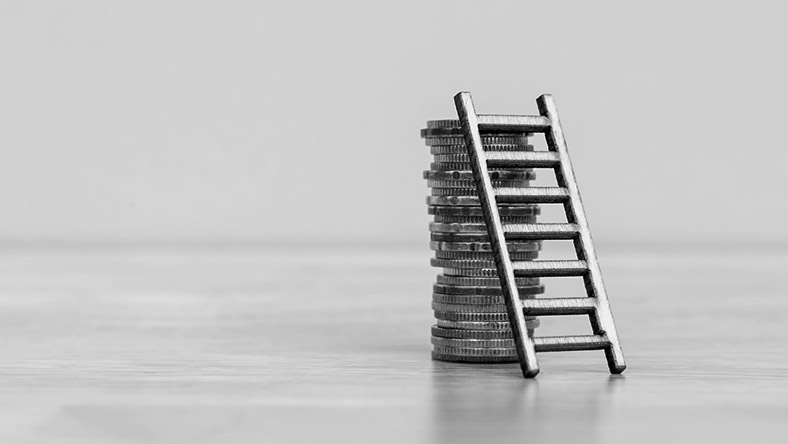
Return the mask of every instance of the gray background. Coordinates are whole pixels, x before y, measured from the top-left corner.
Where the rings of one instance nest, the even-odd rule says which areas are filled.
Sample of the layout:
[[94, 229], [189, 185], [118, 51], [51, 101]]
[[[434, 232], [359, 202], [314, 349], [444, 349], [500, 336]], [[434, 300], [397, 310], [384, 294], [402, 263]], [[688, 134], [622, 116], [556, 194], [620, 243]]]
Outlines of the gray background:
[[427, 119], [453, 117], [453, 93], [472, 90], [480, 113], [535, 113], [535, 96], [550, 91], [556, 98], [595, 236], [601, 241], [786, 241], [783, 179], [786, 157], [782, 133], [788, 99], [785, 12], [779, 2], [491, 2], [469, 1], [437, 2], [214, 2], [190, 1], [5, 1], [0, 4], [0, 148], [0, 240], [11, 242], [42, 241], [365, 241], [425, 243], [427, 235], [422, 172], [430, 157], [417, 132]]

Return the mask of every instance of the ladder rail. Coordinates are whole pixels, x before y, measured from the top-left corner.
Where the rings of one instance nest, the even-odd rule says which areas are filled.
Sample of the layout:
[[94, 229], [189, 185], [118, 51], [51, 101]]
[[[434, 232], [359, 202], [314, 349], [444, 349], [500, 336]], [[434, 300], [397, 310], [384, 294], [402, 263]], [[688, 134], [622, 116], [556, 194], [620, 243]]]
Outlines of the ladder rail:
[[623, 372], [626, 366], [617, 333], [610, 306], [596, 254], [573, 168], [569, 156], [567, 146], [554, 101], [550, 94], [544, 94], [537, 99], [537, 104], [540, 114], [548, 119], [551, 127], [545, 133], [548, 148], [559, 155], [559, 164], [555, 171], [559, 186], [568, 190], [570, 197], [564, 204], [566, 211], [568, 222], [578, 226], [579, 234], [575, 241], [575, 247], [578, 259], [586, 261], [588, 268], [588, 273], [584, 278], [588, 295], [597, 298], [599, 307], [592, 318], [592, 324], [595, 334], [603, 334], [607, 336], [610, 346], [605, 348], [605, 352], [610, 372], [616, 374]]
[[489, 173], [479, 130], [479, 120], [469, 92], [461, 92], [454, 96], [455, 104], [464, 135], [472, 171], [474, 176], [482, 209], [488, 223], [487, 228], [490, 239], [498, 275], [502, 285], [502, 290], [522, 373], [526, 378], [536, 376], [539, 372], [534, 343], [528, 335], [523, 308], [520, 298], [498, 210], [497, 203]]

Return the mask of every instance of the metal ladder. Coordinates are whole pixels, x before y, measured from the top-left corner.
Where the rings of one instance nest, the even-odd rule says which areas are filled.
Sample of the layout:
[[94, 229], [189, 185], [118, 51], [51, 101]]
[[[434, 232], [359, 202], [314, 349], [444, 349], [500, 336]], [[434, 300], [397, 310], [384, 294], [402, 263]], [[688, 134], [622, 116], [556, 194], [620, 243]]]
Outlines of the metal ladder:
[[[578, 188], [554, 102], [552, 96], [545, 94], [536, 99], [540, 116], [498, 115], [477, 115], [469, 92], [460, 92], [454, 98], [469, 155], [470, 162], [492, 247], [497, 270], [523, 375], [527, 378], [536, 376], [540, 372], [535, 352], [590, 350], [604, 350], [610, 372], [616, 374], [623, 372], [626, 367]], [[587, 297], [520, 299], [515, 277], [553, 277], [558, 276], [578, 276], [584, 279]], [[511, 262], [506, 244], [506, 240], [556, 240], [569, 239], [574, 241], [577, 260], [554, 260]], [[563, 203], [568, 223], [502, 224], [498, 208], [498, 203]], [[525, 316], [588, 315], [594, 335], [540, 337], [528, 337], [525, 321]], [[549, 151], [539, 152], [484, 152], [479, 130], [511, 130], [515, 132], [544, 133]], [[543, 187], [493, 188], [488, 168], [551, 168], [555, 171], [558, 187]]]

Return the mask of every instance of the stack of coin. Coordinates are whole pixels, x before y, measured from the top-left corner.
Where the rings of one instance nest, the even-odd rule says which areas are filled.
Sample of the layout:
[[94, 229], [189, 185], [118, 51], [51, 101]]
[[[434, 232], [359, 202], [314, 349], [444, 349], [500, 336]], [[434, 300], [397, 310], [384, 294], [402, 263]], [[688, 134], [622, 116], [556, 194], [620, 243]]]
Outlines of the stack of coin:
[[[517, 362], [517, 356], [482, 210], [477, 200], [469, 197], [478, 196], [470, 165], [463, 134], [458, 120], [433, 120], [420, 132], [434, 157], [430, 170], [423, 172], [432, 194], [427, 198], [428, 212], [435, 218], [430, 224], [431, 239], [430, 246], [436, 253], [431, 262], [434, 267], [442, 268], [433, 289], [433, 308], [437, 323], [432, 328], [433, 358], [444, 361], [489, 363], [500, 362]], [[528, 133], [482, 133], [482, 143], [485, 151], [529, 151], [534, 149], [528, 142]], [[533, 169], [515, 168], [491, 168], [490, 174], [494, 187], [527, 187], [535, 176]], [[502, 223], [534, 223], [539, 212], [539, 206], [528, 204], [512, 204], [499, 207]], [[539, 241], [507, 242], [512, 261], [534, 260], [542, 246]], [[532, 298], [545, 291], [538, 278], [517, 278], [520, 298]], [[538, 319], [527, 318], [528, 332], [530, 336], [538, 325]]]

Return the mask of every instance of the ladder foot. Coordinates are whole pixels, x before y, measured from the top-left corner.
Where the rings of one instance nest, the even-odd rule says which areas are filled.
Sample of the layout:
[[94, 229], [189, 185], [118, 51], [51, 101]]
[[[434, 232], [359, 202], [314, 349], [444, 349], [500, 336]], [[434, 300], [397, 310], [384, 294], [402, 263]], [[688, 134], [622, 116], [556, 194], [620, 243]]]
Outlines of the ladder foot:
[[524, 378], [532, 378], [536, 377], [539, 373], [540, 371], [539, 367], [530, 368], [522, 367], [522, 371]]
[[626, 364], [621, 364], [619, 365], [615, 365], [609, 366], [610, 373], [613, 374], [619, 374], [623, 373], [626, 368]]

